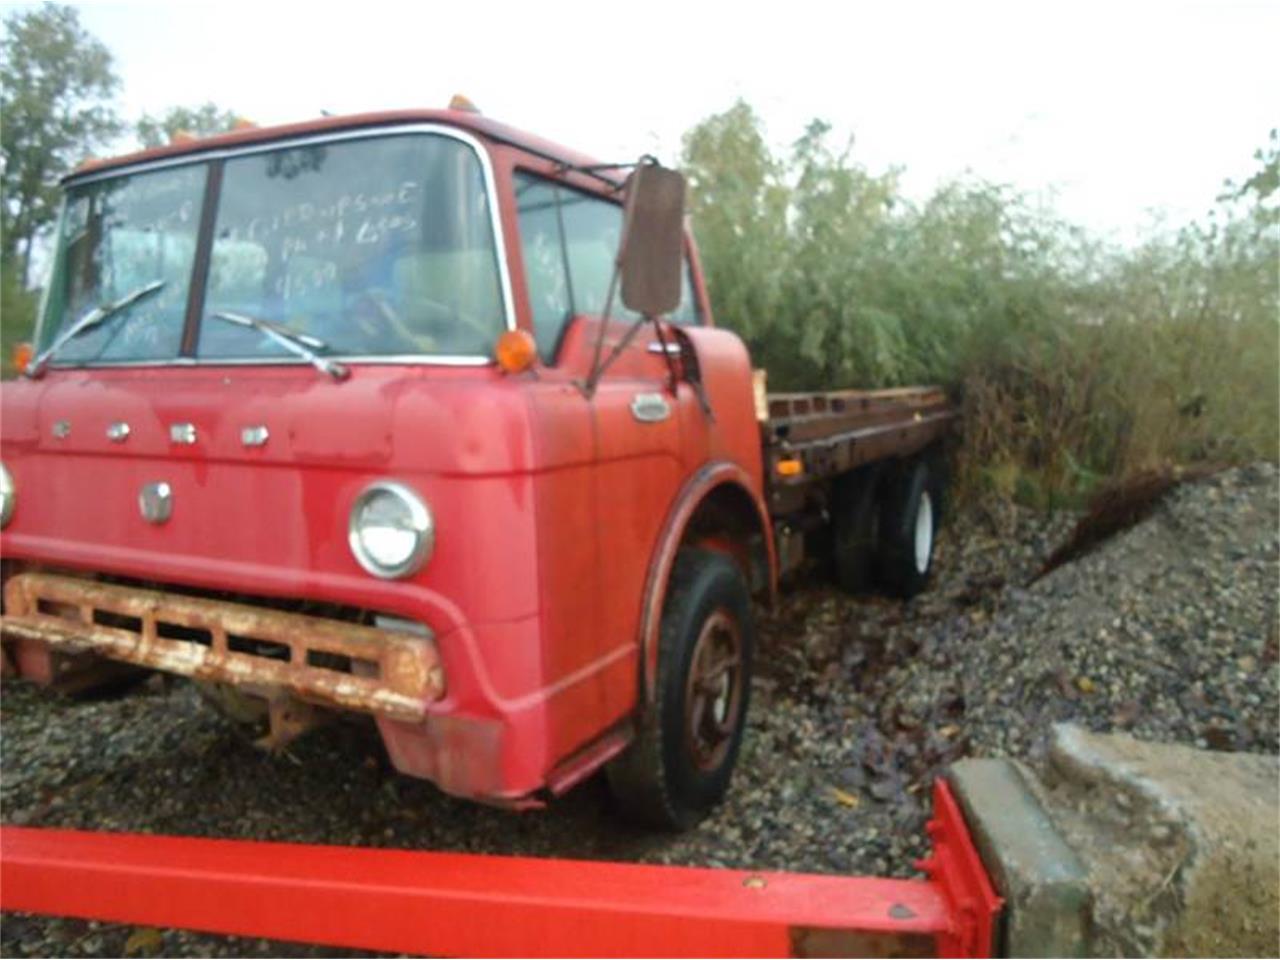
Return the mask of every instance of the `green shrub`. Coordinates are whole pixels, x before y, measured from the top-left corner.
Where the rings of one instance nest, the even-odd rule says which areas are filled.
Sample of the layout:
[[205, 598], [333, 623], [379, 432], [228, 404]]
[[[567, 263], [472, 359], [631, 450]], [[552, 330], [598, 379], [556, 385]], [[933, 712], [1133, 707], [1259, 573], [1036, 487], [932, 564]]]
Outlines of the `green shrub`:
[[1013, 498], [1045, 506], [1074, 501], [1105, 479], [1159, 464], [1276, 457], [1280, 443], [1280, 312], [1278, 227], [1267, 197], [1245, 185], [1215, 212], [1213, 227], [1194, 226], [1128, 251], [1109, 250], [1009, 189], [970, 179], [945, 185], [921, 205], [902, 196], [896, 171], [874, 177], [851, 160], [851, 149], [832, 149], [827, 125], [815, 121], [785, 158], [772, 155], [751, 108], [741, 103], [692, 129], [685, 139], [684, 164], [692, 187], [691, 211], [718, 323], [739, 331], [775, 390], [813, 390], [935, 382], [949, 387], [963, 407], [963, 442], [958, 471], [962, 493]]

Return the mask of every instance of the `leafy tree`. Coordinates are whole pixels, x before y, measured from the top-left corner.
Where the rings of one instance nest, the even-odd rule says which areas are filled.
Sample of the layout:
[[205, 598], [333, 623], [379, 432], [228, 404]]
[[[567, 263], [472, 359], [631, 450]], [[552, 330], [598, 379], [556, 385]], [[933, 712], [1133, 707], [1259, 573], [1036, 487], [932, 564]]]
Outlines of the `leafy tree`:
[[1280, 129], [1274, 128], [1270, 131], [1268, 145], [1255, 151], [1254, 158], [1262, 167], [1240, 185], [1228, 180], [1226, 193], [1219, 199], [1224, 201], [1250, 199], [1256, 206], [1255, 214], [1263, 226], [1280, 224], [1280, 206], [1276, 202], [1276, 196], [1280, 189]]
[[[894, 244], [891, 214], [897, 190], [896, 171], [876, 178], [851, 161], [852, 140], [837, 151], [829, 142], [830, 124], [815, 119], [792, 148], [788, 169], [792, 184], [788, 222], [789, 268], [783, 281], [784, 297], [801, 328], [793, 335], [809, 381], [844, 383], [898, 380], [902, 377], [905, 345], [902, 318], [886, 293], [889, 262], [884, 255]], [[785, 341], [787, 335], [780, 328], [777, 335]]]
[[0, 150], [4, 168], [0, 180], [0, 264], [11, 267], [17, 263], [22, 287], [27, 286], [33, 241], [57, 216], [57, 180], [91, 152], [110, 141], [121, 129], [110, 100], [119, 85], [108, 49], [81, 26], [77, 10], [69, 6], [50, 4], [6, 16], [0, 47]]
[[718, 322], [737, 330], [755, 350], [767, 339], [780, 301], [780, 284], [786, 268], [788, 189], [783, 178], [784, 166], [771, 155], [761, 130], [759, 119], [750, 106], [740, 100], [727, 111], [704, 121], [684, 135], [683, 164], [691, 188], [690, 211], [698, 241], [715, 255], [703, 262]]
[[222, 110], [210, 101], [197, 107], [172, 107], [159, 118], [144, 114], [136, 125], [136, 135], [144, 148], [153, 148], [169, 143], [176, 134], [184, 133], [199, 137], [227, 132], [235, 128], [240, 119], [235, 112]]

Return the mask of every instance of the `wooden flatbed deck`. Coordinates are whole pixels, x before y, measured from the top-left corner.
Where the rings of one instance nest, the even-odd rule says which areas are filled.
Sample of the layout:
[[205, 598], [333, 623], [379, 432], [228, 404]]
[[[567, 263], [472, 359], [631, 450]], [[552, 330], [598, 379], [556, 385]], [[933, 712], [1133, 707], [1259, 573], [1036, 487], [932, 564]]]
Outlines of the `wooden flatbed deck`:
[[867, 391], [853, 390], [807, 393], [765, 393], [757, 389], [757, 406], [771, 506], [782, 507], [802, 488], [879, 460], [910, 457], [938, 439], [957, 416], [957, 410], [940, 387], [926, 386]]

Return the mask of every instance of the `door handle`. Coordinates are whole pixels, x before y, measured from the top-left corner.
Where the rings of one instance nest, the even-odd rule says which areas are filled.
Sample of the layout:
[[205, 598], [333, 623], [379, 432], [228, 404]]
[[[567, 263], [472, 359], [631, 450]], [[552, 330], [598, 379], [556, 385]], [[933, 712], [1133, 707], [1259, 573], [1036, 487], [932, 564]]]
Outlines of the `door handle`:
[[631, 413], [636, 420], [642, 423], [657, 423], [665, 420], [671, 415], [671, 406], [664, 395], [660, 393], [637, 393], [633, 398], [630, 405]]

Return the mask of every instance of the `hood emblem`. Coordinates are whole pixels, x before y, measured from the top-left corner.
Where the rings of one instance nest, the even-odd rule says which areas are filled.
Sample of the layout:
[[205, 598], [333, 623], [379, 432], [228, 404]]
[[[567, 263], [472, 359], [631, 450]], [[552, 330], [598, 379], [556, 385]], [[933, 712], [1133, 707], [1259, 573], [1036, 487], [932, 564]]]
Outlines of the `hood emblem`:
[[106, 435], [110, 441], [119, 443], [125, 441], [130, 434], [130, 425], [126, 422], [118, 421], [111, 423], [107, 428]]
[[197, 439], [197, 432], [194, 424], [187, 422], [170, 424], [169, 433], [171, 443], [187, 445], [195, 444]]
[[246, 447], [260, 447], [265, 445], [269, 438], [269, 431], [266, 425], [255, 425], [243, 427], [241, 431], [241, 437], [242, 445]]
[[139, 493], [138, 502], [140, 513], [147, 522], [154, 524], [162, 524], [170, 518], [172, 511], [172, 503], [173, 499], [171, 487], [167, 482], [161, 481], [145, 484]]
[[71, 433], [71, 425], [69, 420], [61, 419], [54, 423], [51, 429], [52, 435], [58, 439], [65, 439]]

